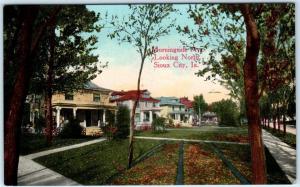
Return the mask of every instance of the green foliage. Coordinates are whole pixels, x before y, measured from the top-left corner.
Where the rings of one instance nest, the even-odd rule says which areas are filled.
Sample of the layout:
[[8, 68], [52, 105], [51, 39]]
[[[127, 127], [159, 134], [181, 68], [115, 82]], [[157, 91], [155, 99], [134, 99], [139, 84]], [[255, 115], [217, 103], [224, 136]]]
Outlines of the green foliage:
[[[110, 22], [114, 29], [114, 31], [108, 35], [111, 39], [115, 38], [121, 43], [126, 42], [134, 46], [143, 59], [147, 57], [152, 55], [152, 46], [155, 41], [158, 41], [159, 38], [168, 34], [173, 26], [174, 20], [170, 20], [171, 18], [169, 16], [171, 12], [175, 11], [171, 4], [146, 4], [144, 5], [129, 5], [130, 13], [127, 17], [123, 17], [123, 19], [119, 19], [117, 16], [113, 16], [111, 22]], [[164, 20], [171, 23], [167, 24], [163, 24], [162, 22]]]
[[[96, 75], [102, 72], [102, 69], [106, 67], [106, 64], [102, 64], [98, 59], [98, 55], [95, 55], [92, 51], [96, 49], [97, 39], [93, 32], [99, 32], [102, 27], [96, 22], [100, 19], [100, 15], [87, 9], [84, 5], [69, 5], [67, 6], [63, 6], [56, 19], [55, 30], [55, 44], [54, 55], [55, 57], [53, 67], [53, 82], [56, 82], [52, 86], [53, 92], [60, 91], [70, 91], [83, 88], [84, 84], [90, 80], [94, 79]], [[47, 76], [49, 58], [48, 56], [50, 48], [50, 37], [51, 29], [48, 29], [44, 36], [37, 50], [37, 54], [33, 59], [37, 64], [34, 68], [34, 74], [31, 83], [31, 87], [30, 91], [36, 93], [42, 93], [46, 85], [46, 74]], [[43, 7], [44, 11], [49, 11], [47, 7]]]
[[115, 137], [118, 138], [127, 138], [127, 137], [129, 134], [130, 115], [130, 111], [127, 106], [122, 106], [121, 104], [118, 108], [117, 114], [116, 119], [117, 117], [117, 121], [116, 124], [117, 130], [115, 134]]
[[[86, 146], [79, 149], [73, 149], [62, 152], [52, 154], [34, 159], [39, 163], [71, 179], [75, 180], [81, 184], [86, 185], [109, 185], [111, 181], [109, 181], [113, 176], [127, 168], [128, 140], [121, 140], [117, 141], [113, 140], [114, 141], [106, 141]], [[135, 142], [135, 149], [133, 154], [134, 160], [140, 156], [148, 151], [152, 147], [160, 143], [159, 141], [141, 140]]]
[[59, 135], [62, 138], [81, 138], [82, 136], [83, 127], [80, 126], [80, 124], [79, 120], [75, 119], [73, 119], [71, 118], [68, 123], [65, 124], [62, 130]]
[[208, 106], [208, 104], [206, 103], [202, 94], [196, 96], [194, 96], [193, 107], [193, 108], [196, 114], [199, 114], [199, 108], [200, 106], [200, 111], [201, 115], [201, 117], [206, 110], [207, 112]]
[[165, 123], [166, 119], [162, 117], [158, 117], [152, 121], [152, 132], [157, 133], [166, 132], [165, 125]]
[[171, 128], [175, 127], [174, 124], [174, 122], [172, 118], [170, 117], [168, 117], [167, 120], [168, 120], [167, 127], [171, 127]]
[[44, 117], [40, 115], [40, 116], [35, 118], [35, 130], [38, 134], [42, 133], [42, 129], [46, 127], [46, 121]]
[[238, 110], [236, 104], [231, 100], [224, 100], [223, 98], [223, 100], [216, 102], [212, 103], [211, 107], [213, 112], [215, 112], [217, 115], [219, 119], [219, 125], [228, 126], [236, 126], [239, 124], [238, 121]]

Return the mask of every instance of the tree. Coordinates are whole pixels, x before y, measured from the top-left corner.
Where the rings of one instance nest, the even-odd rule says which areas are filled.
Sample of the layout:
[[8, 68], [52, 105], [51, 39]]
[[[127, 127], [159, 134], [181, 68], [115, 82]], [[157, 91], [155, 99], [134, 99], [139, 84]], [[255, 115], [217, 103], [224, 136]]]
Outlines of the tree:
[[118, 107], [118, 109], [116, 117], [116, 123], [117, 131], [115, 135], [118, 138], [127, 138], [129, 134], [130, 118], [130, 110], [126, 107], [128, 106], [122, 106], [122, 105]]
[[[30, 60], [36, 54], [36, 49], [45, 30], [49, 25], [49, 24], [56, 16], [60, 9], [60, 7], [54, 6], [49, 14], [45, 15], [39, 15], [42, 17], [39, 21], [38, 18], [39, 14], [41, 14], [39, 6], [21, 6], [17, 8], [9, 6], [6, 6], [4, 10], [4, 15], [5, 19], [4, 23], [4, 27], [15, 28], [11, 34], [9, 30], [5, 29], [4, 43], [8, 46], [5, 51], [5, 72], [5, 79], [11, 73], [10, 66], [14, 66], [15, 76], [11, 77], [12, 82], [5, 84], [5, 97], [6, 97], [4, 105], [5, 111], [4, 118], [4, 139], [5, 181], [4, 181], [6, 185], [17, 185], [17, 180], [18, 158], [19, 157], [18, 146], [18, 132], [20, 132], [20, 116], [22, 116], [24, 103], [29, 86], [29, 81], [32, 74], [32, 69], [34, 65]], [[13, 26], [9, 24], [15, 24], [9, 22], [11, 13], [16, 14], [18, 19], [17, 24]], [[12, 9], [17, 11], [11, 11]]]
[[222, 99], [221, 101], [215, 102], [211, 104], [211, 110], [217, 114], [219, 121], [219, 125], [228, 126], [237, 126], [238, 124], [238, 109], [235, 103], [231, 100], [230, 99], [226, 100]]
[[[280, 66], [282, 71], [286, 65], [286, 57], [279, 59], [274, 59], [269, 63], [263, 58], [267, 56], [268, 52], [272, 52], [285, 48], [281, 46], [292, 46], [293, 40], [293, 12], [294, 6], [289, 4], [266, 4], [214, 5], [206, 4], [194, 9], [190, 8], [188, 12], [190, 16], [194, 20], [197, 27], [196, 31], [190, 30], [187, 26], [182, 29], [179, 26], [178, 30], [188, 35], [192, 41], [190, 46], [201, 47], [205, 49], [210, 48], [210, 58], [208, 62], [204, 64], [204, 69], [199, 71], [201, 76], [209, 72], [208, 79], [212, 77], [216, 79], [218, 78], [225, 79], [225, 84], [230, 86], [231, 90], [240, 90], [241, 98], [245, 98], [246, 111], [249, 127], [249, 136], [251, 148], [252, 167], [253, 177], [253, 184], [266, 182], [266, 175], [264, 155], [264, 148], [262, 142], [260, 125], [258, 100], [263, 93], [273, 87], [277, 87], [289, 76], [284, 73], [280, 74], [279, 79], [273, 79], [278, 72], [275, 73], [274, 68], [268, 68], [270, 64]], [[272, 44], [271, 39], [275, 39], [285, 44], [275, 47], [266, 44]], [[259, 58], [259, 53], [260, 49], [266, 52]], [[261, 34], [269, 37], [263, 37], [263, 41], [261, 44]], [[284, 27], [288, 30], [287, 35], [283, 30]], [[262, 28], [268, 28], [264, 30], [258, 30]]]
[[[199, 124], [201, 124], [201, 117], [206, 110], [207, 110], [208, 106], [208, 104], [206, 103], [202, 94], [199, 95], [195, 96], [194, 97], [193, 106], [193, 110], [194, 110], [197, 115], [198, 113], [199, 119]], [[199, 113], [200, 111], [200, 115]]]
[[95, 23], [99, 20], [99, 14], [96, 15], [93, 11], [89, 11], [84, 5], [77, 6], [64, 6], [58, 15], [56, 20], [44, 35], [44, 39], [39, 48], [39, 52], [34, 60], [39, 64], [34, 68], [36, 70], [31, 82], [31, 92], [36, 94], [39, 93], [45, 96], [46, 109], [45, 113], [47, 126], [47, 143], [51, 145], [53, 123], [52, 116], [52, 94], [55, 92], [71, 92], [75, 90], [83, 88], [84, 84], [85, 83], [95, 78], [97, 74], [102, 72], [102, 69], [107, 65], [102, 65], [98, 60], [98, 56], [91, 53], [95, 48], [94, 46], [97, 42], [97, 38], [90, 33], [94, 32], [100, 32], [101, 26]]
[[120, 42], [125, 42], [129, 43], [135, 47], [141, 58], [140, 70], [139, 71], [137, 83], [137, 93], [131, 113], [131, 119], [130, 130], [129, 143], [128, 164], [128, 168], [132, 167], [133, 153], [133, 142], [134, 124], [136, 107], [140, 97], [140, 84], [142, 72], [145, 60], [153, 54], [152, 48], [152, 44], [156, 41], [161, 37], [167, 35], [173, 25], [173, 22], [165, 24], [162, 24], [164, 20], [168, 19], [169, 14], [174, 10], [170, 4], [148, 4], [144, 5], [128, 5], [131, 12], [129, 16], [123, 19], [121, 23], [115, 15], [111, 22], [111, 23], [115, 31], [108, 35], [109, 37], [114, 38], [116, 37]]

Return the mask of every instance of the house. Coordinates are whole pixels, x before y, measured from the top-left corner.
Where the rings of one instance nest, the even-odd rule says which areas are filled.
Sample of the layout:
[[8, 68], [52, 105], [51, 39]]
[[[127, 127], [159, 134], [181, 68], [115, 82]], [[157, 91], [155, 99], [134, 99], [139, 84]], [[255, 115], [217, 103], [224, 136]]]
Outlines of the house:
[[218, 123], [218, 118], [216, 114], [217, 113], [211, 112], [207, 112], [203, 113], [202, 117], [202, 121], [203, 121], [208, 124], [214, 124]]
[[[159, 100], [155, 99], [151, 97], [151, 93], [147, 90], [140, 90], [140, 95], [138, 104], [136, 108], [135, 115], [135, 127], [136, 129], [140, 129], [146, 127], [151, 127], [152, 120], [159, 116], [160, 111]], [[111, 95], [111, 102], [117, 103], [117, 105], [123, 105], [127, 106], [130, 111], [130, 113], [132, 113], [134, 102], [136, 101], [137, 97], [137, 90], [131, 90], [127, 91], [123, 91], [113, 92]]]
[[109, 102], [110, 95], [113, 91], [109, 89], [103, 88], [91, 82], [89, 82], [84, 85], [84, 88], [75, 92], [61, 93], [57, 93], [53, 94], [52, 99], [52, 105], [53, 109], [55, 118], [56, 126], [61, 127], [69, 119], [73, 117], [80, 121], [80, 125], [86, 128], [89, 127], [100, 127], [106, 125], [106, 113], [109, 111], [115, 113], [117, 109], [115, 103]]
[[174, 123], [179, 125], [186, 126], [190, 126], [192, 125], [193, 113], [185, 104], [181, 103], [179, 98], [173, 97], [160, 97], [159, 100], [160, 100], [161, 114], [162, 117], [169, 118], [173, 119]]

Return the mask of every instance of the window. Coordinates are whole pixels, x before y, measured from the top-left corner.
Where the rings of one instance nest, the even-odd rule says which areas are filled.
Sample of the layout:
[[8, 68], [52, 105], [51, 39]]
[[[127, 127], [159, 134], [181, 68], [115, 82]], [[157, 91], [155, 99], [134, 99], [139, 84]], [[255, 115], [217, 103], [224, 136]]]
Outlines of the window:
[[65, 100], [74, 100], [74, 94], [72, 93], [65, 93]]
[[96, 102], [100, 102], [100, 94], [98, 94], [94, 93], [93, 96], [93, 101]]

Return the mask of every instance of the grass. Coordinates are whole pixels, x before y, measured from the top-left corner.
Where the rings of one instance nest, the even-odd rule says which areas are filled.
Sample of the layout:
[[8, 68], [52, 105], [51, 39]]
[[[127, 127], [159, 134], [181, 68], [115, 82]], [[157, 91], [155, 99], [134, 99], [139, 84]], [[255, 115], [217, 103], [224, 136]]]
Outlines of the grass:
[[175, 144], [168, 144], [164, 146], [162, 150], [157, 152], [151, 157], [145, 160], [139, 164], [129, 170], [125, 172], [113, 181], [112, 184], [117, 185], [131, 184], [132, 185], [142, 184], [151, 185], [170, 185], [174, 184], [176, 176], [178, 157], [178, 144], [174, 143]]
[[185, 144], [184, 166], [185, 180], [185, 184], [239, 184], [239, 182], [233, 175], [227, 167], [223, 164], [221, 160], [210, 151], [206, 144]]
[[44, 135], [28, 134], [22, 134], [20, 138], [20, 153], [21, 155], [25, 155], [38, 152], [47, 150], [61, 147], [71, 145], [76, 144], [95, 139], [94, 137], [84, 137], [76, 139], [63, 139], [58, 137], [54, 137], [53, 140], [52, 145], [50, 146], [47, 145], [45, 136]]
[[296, 149], [296, 135], [286, 132], [286, 134], [285, 134], [282, 132], [275, 131], [274, 129], [268, 128], [263, 128], [272, 134], [273, 135], [277, 137], [282, 141], [289, 145], [293, 148]]
[[246, 128], [238, 127], [219, 128], [215, 127], [202, 127], [200, 128], [187, 128], [181, 129], [183, 128], [173, 129], [168, 130], [164, 133], [153, 133], [152, 131], [148, 131], [138, 132], [134, 135], [139, 136], [157, 137], [174, 138], [188, 139], [207, 140], [225, 141], [244, 142], [248, 142], [248, 132]]
[[[252, 177], [251, 166], [251, 158], [250, 147], [247, 145], [234, 145], [236, 146], [222, 144], [218, 144], [217, 146], [223, 153], [226, 158], [227, 159], [232, 162], [237, 169], [238, 169], [250, 182]], [[290, 184], [290, 182], [285, 175], [285, 174], [278, 165], [277, 163], [270, 153], [266, 147], [265, 152], [266, 159], [267, 175], [267, 183], [270, 184]]]
[[[61, 174], [74, 180], [83, 185], [95, 185], [112, 184], [117, 185], [132, 184], [175, 184], [178, 158], [178, 144], [169, 142], [151, 156], [128, 170], [126, 169], [127, 161], [128, 139], [120, 140], [107, 141], [42, 157], [34, 160]], [[185, 184], [239, 184], [240, 182], [223, 163], [221, 159], [213, 153], [208, 144], [186, 143], [184, 149], [184, 180]], [[247, 130], [244, 128], [212, 128], [210, 127], [205, 130], [201, 128], [193, 129], [178, 129], [170, 130], [166, 133], [154, 134], [151, 132], [141, 132], [137, 135], [144, 136], [169, 137], [178, 138], [213, 140], [219, 139], [220, 137], [247, 136]], [[223, 153], [226, 158], [250, 181], [252, 176], [251, 169], [251, 162], [249, 145], [239, 145], [215, 144]], [[268, 184], [289, 184], [288, 180], [270, 153], [266, 150], [267, 171], [268, 177]], [[161, 143], [161, 141], [136, 139], [134, 153], [134, 159], [139, 157], [155, 146]]]
[[[53, 154], [35, 159], [37, 162], [42, 164], [51, 169], [84, 185], [95, 185], [106, 184], [110, 179], [114, 175], [125, 170], [127, 165], [128, 141], [127, 139], [125, 140], [119, 140], [107, 141], [83, 147], [66, 151]], [[159, 141], [139, 140], [135, 142], [134, 159], [140, 156], [152, 147], [160, 143]]]

